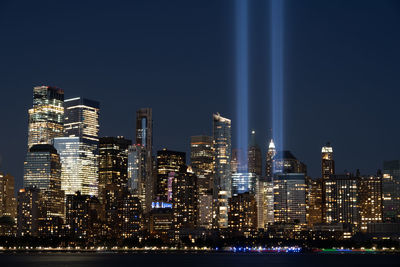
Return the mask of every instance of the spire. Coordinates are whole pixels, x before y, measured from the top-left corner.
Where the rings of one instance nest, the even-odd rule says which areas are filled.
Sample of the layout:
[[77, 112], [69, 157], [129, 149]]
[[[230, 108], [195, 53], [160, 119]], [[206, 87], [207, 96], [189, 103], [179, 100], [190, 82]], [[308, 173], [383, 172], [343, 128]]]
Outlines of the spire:
[[273, 139], [271, 139], [269, 145], [269, 150], [275, 150], [275, 145], [273, 141]]

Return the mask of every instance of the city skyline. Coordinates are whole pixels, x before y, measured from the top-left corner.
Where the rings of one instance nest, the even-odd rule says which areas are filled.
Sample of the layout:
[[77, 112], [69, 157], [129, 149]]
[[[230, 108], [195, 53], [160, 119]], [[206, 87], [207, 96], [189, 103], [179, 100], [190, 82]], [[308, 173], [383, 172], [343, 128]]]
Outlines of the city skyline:
[[[234, 90], [234, 68], [233, 25], [234, 19], [233, 4], [229, 1], [204, 1], [171, 6], [161, 1], [151, 1], [147, 3], [135, 3], [110, 6], [98, 1], [96, 12], [87, 4], [3, 2], [1, 26], [7, 42], [3, 42], [1, 71], [6, 78], [0, 81], [4, 99], [19, 100], [3, 103], [0, 108], [1, 120], [7, 127], [0, 140], [1, 171], [14, 175], [16, 187], [21, 187], [27, 134], [27, 109], [31, 107], [31, 87], [43, 85], [56, 86], [64, 90], [67, 98], [80, 96], [99, 101], [103, 105], [100, 117], [100, 136], [123, 136], [134, 141], [135, 111], [142, 107], [153, 107], [154, 133], [154, 152], [164, 147], [189, 153], [191, 135], [211, 135], [212, 124], [208, 121], [210, 114], [218, 112], [232, 120], [232, 133], [236, 133]], [[392, 121], [396, 121], [396, 100], [399, 84], [397, 77], [400, 38], [396, 33], [399, 5], [394, 1], [385, 1], [385, 5], [378, 5], [373, 1], [347, 3], [344, 9], [340, 1], [326, 6], [316, 1], [285, 1], [285, 57], [287, 62], [285, 72], [285, 147], [308, 165], [310, 175], [315, 178], [319, 175], [319, 147], [329, 141], [335, 149], [337, 171], [361, 169], [362, 173], [373, 174], [377, 168], [382, 168], [382, 161], [399, 158], [396, 149], [400, 144], [397, 138], [399, 127]], [[263, 1], [251, 1], [249, 11], [252, 15], [249, 21], [250, 114], [249, 129], [255, 129], [264, 159], [271, 126], [269, 72], [269, 34], [268, 5]], [[170, 124], [180, 125], [176, 134], [167, 134]], [[52, 45], [39, 45], [44, 37], [53, 40]], [[119, 114], [126, 114], [123, 122], [116, 120]], [[32, 15], [41, 12], [48, 14], [46, 18]], [[169, 40], [162, 46], [156, 45], [165, 39]], [[208, 15], [206, 20], [202, 15], [206, 10]], [[73, 45], [78, 42], [82, 43], [79, 48]]]

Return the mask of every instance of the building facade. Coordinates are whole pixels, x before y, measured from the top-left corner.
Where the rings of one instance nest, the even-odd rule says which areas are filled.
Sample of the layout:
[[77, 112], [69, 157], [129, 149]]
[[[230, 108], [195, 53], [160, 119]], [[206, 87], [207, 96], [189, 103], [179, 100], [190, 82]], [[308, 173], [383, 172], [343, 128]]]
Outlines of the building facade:
[[4, 174], [0, 172], [0, 217], [5, 216], [6, 216], [10, 217], [15, 220], [16, 216], [17, 209], [17, 205], [14, 190], [14, 178], [12, 175], [8, 174]]
[[400, 160], [393, 160], [391, 161], [384, 161], [383, 166], [382, 192], [383, 202], [383, 220], [386, 222], [400, 222]]

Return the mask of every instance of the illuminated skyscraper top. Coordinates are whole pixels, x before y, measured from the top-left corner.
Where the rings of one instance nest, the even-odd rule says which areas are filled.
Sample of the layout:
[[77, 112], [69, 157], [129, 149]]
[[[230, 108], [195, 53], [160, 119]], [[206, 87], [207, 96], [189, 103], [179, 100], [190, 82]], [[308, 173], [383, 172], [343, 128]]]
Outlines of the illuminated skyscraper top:
[[274, 158], [276, 154], [276, 150], [275, 145], [273, 139], [271, 139], [269, 144], [266, 159], [266, 176], [268, 179], [272, 179], [274, 171], [273, 168], [273, 158]]
[[28, 148], [36, 144], [51, 144], [51, 139], [55, 137], [59, 137], [63, 136], [64, 106], [64, 91], [58, 88], [46, 86], [36, 86], [33, 91], [33, 107], [29, 111], [29, 119], [28, 142]]
[[99, 110], [100, 106], [99, 102], [79, 97], [65, 100], [65, 120], [64, 124], [66, 136], [80, 137], [84, 140], [89, 140], [97, 142], [99, 141], [98, 135], [99, 133]]
[[136, 122], [136, 144], [141, 145], [147, 149], [145, 150], [152, 151], [152, 129], [153, 125], [152, 116], [152, 109], [150, 108], [142, 108], [137, 111]]
[[324, 179], [328, 179], [330, 175], [334, 174], [335, 172], [335, 168], [333, 156], [333, 149], [329, 142], [324, 146], [323, 146], [321, 151], [322, 167], [322, 178]]

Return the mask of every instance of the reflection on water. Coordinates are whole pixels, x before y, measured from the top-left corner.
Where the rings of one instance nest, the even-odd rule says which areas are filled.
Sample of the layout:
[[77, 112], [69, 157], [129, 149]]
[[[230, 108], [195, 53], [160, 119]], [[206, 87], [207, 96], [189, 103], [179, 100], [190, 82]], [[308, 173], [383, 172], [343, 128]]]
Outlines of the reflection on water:
[[376, 266], [397, 266], [400, 261], [400, 255], [331, 255], [309, 254], [252, 254], [206, 253], [202, 254], [182, 253], [110, 253], [39, 253], [35, 254], [21, 253], [13, 254], [0, 254], [0, 266], [22, 266], [29, 267], [44, 266], [72, 266], [76, 267], [81, 266], [89, 267], [94, 266], [99, 267], [108, 266], [157, 267], [176, 267], [185, 266], [194, 267], [198, 266], [213, 267], [243, 267], [247, 266], [252, 267], [288, 266], [305, 267], [317, 267], [321, 266], [326, 267], [333, 266], [337, 267]]

